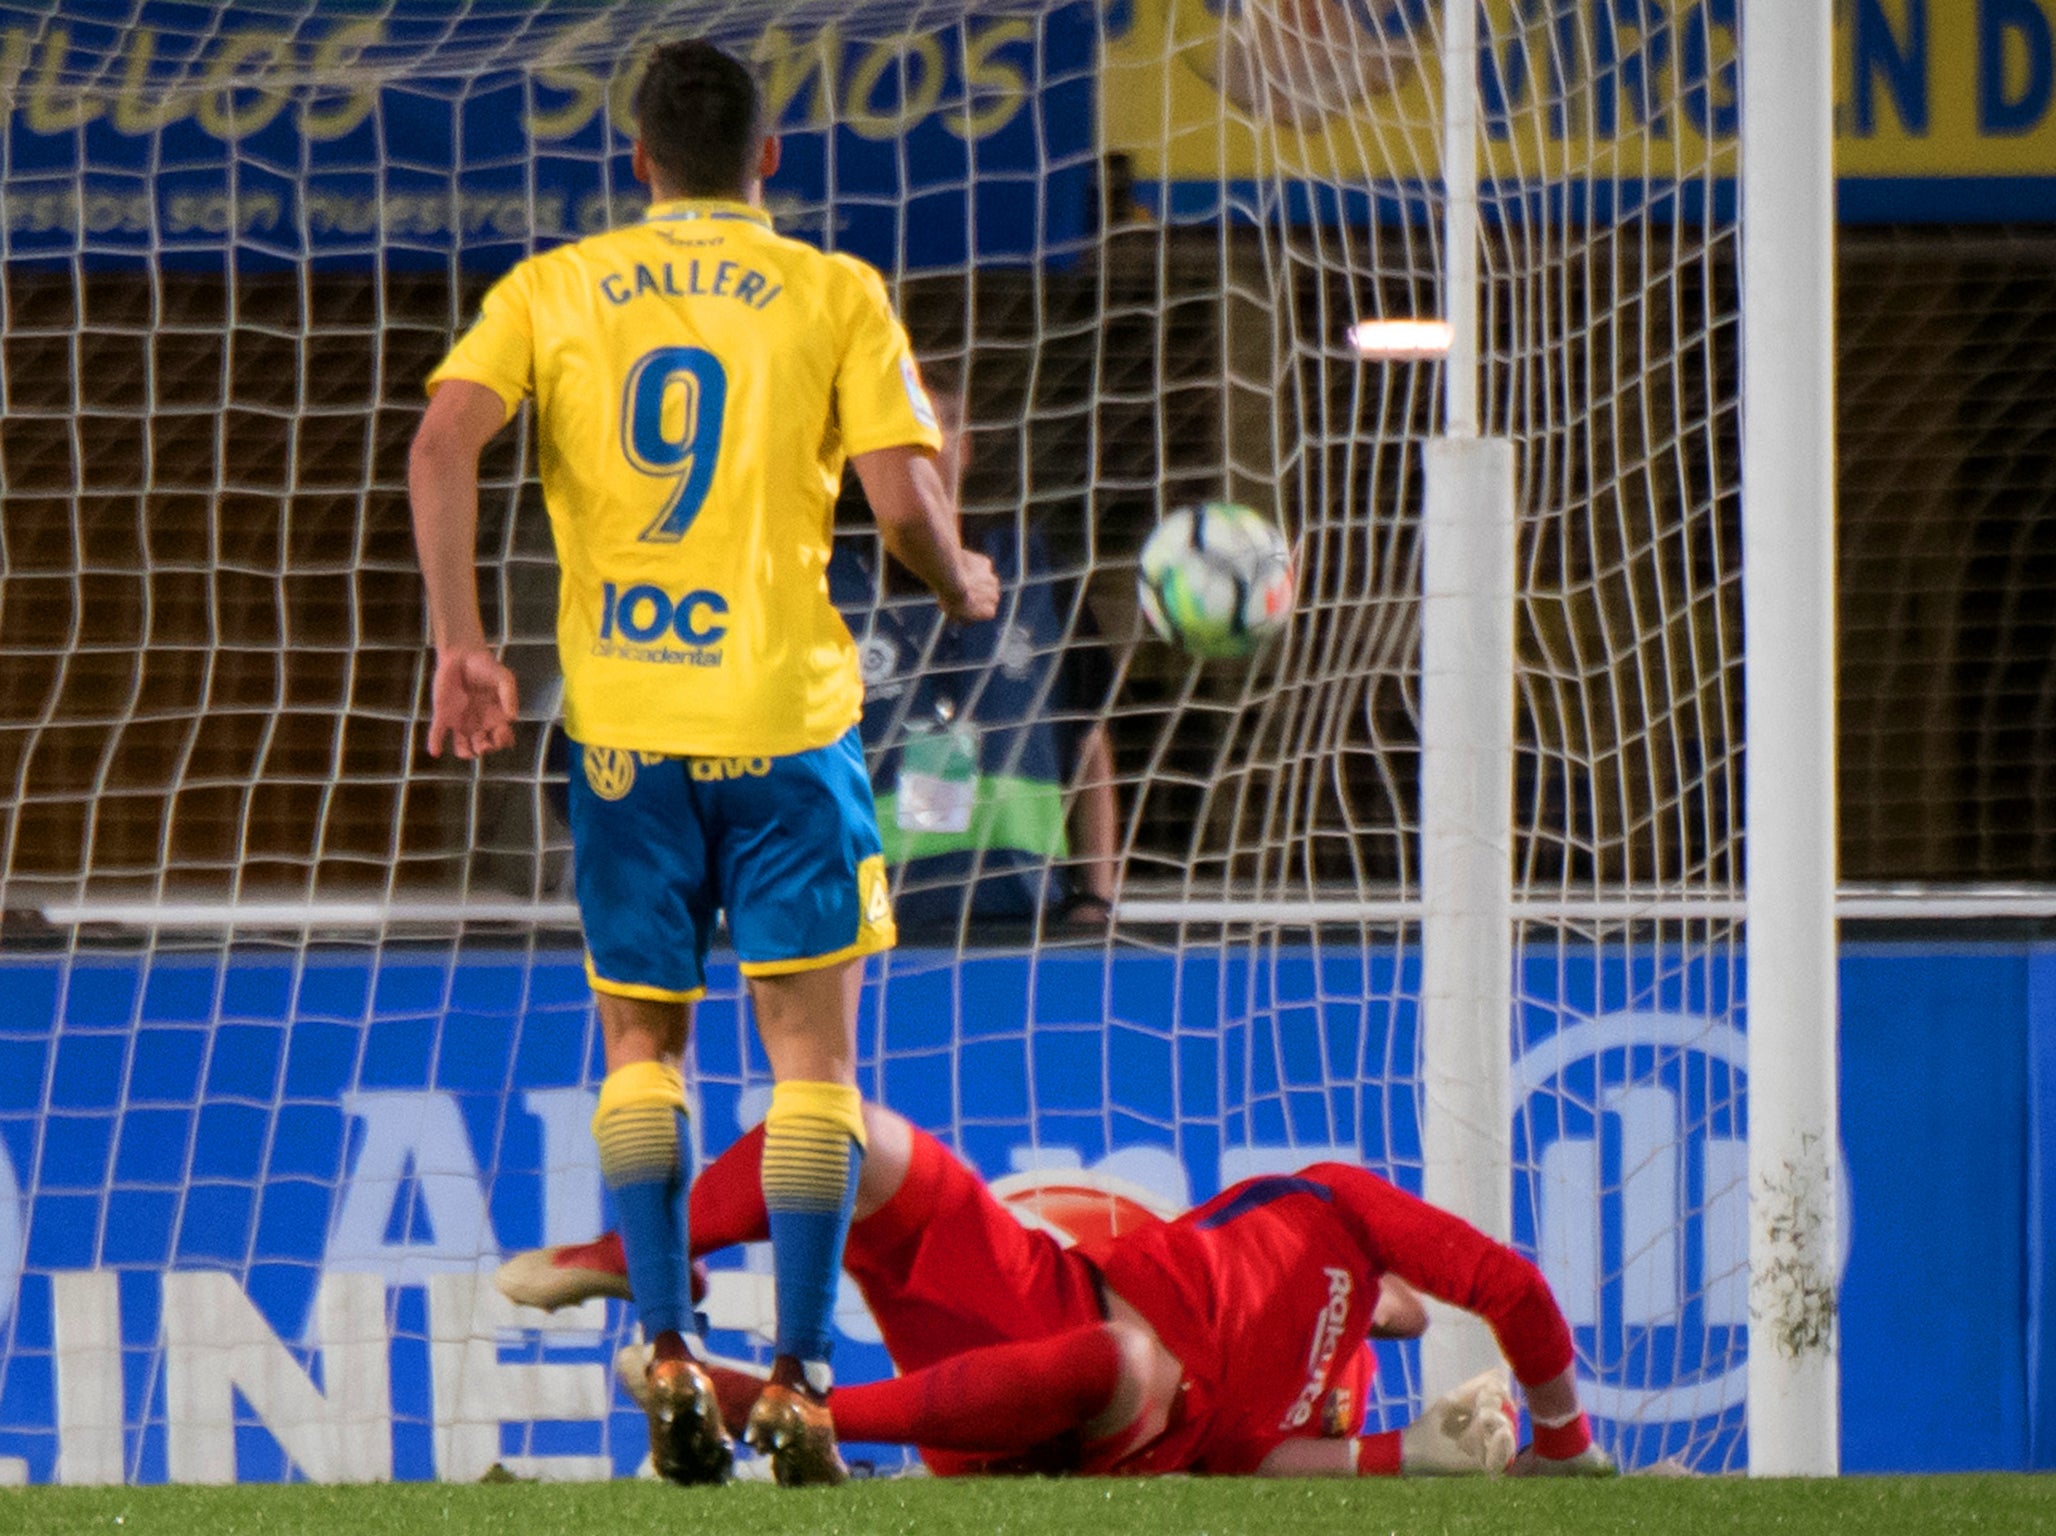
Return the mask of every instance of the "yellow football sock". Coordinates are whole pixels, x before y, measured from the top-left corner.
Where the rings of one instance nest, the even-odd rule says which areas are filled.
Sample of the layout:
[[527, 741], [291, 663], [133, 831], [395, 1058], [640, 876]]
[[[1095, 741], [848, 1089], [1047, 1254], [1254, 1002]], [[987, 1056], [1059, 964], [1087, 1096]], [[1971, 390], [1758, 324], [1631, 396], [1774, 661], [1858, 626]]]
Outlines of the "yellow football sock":
[[762, 1187], [768, 1209], [799, 1211], [836, 1210], [844, 1205], [849, 1189], [852, 1142], [860, 1154], [866, 1145], [861, 1096], [854, 1087], [828, 1082], [790, 1080], [775, 1084], [766, 1118], [762, 1165]]
[[687, 1113], [681, 1073], [675, 1068], [659, 1062], [635, 1062], [617, 1069], [604, 1078], [591, 1128], [599, 1148], [602, 1173], [609, 1188], [671, 1178], [681, 1168], [680, 1117]]

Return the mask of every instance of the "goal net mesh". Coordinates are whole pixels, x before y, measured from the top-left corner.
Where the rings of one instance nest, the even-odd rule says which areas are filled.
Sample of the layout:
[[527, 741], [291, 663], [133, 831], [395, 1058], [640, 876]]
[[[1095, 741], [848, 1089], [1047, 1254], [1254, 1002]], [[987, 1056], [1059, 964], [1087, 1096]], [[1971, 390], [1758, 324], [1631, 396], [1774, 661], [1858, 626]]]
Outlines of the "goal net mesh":
[[[879, 565], [859, 506], [839, 539], [870, 585], [846, 610], [866, 654], [871, 760], [888, 795], [908, 736], [968, 722], [984, 741], [1055, 743], [1063, 807], [1022, 843], [898, 822], [905, 940], [865, 989], [863, 1086], [962, 1151], [1026, 1215], [1075, 1236], [1195, 1202], [1242, 1176], [1344, 1155], [1419, 1188], [1419, 609], [1423, 443], [1440, 429], [1440, 363], [1361, 356], [1353, 324], [1441, 313], [1439, 8], [1416, 0], [1140, 0], [1121, 5], [165, 4], [0, 5], [5, 134], [0, 474], [0, 1473], [37, 1479], [601, 1475], [635, 1469], [643, 1433], [605, 1368], [632, 1325], [619, 1303], [543, 1317], [504, 1308], [483, 1279], [506, 1252], [591, 1235], [608, 1219], [585, 1126], [599, 1075], [551, 751], [556, 576], [525, 413], [486, 454], [479, 544], [486, 621], [523, 686], [515, 747], [476, 766], [423, 755], [429, 657], [403, 477], [426, 374], [514, 259], [637, 215], [625, 62], [661, 36], [711, 34], [756, 58], [787, 150], [767, 200], [783, 230], [865, 256], [886, 270], [926, 365], [965, 379], [967, 519], [1025, 595], [983, 642], [943, 630]], [[1602, 1440], [1628, 1463], [1739, 1464], [1746, 1252], [1738, 936], [1739, 672], [1733, 28], [1728, 9], [1490, 4], [1484, 8], [1482, 386], [1487, 429], [1519, 447], [1515, 1235], [1558, 1289]], [[1198, 663], [1143, 635], [1132, 592], [1136, 549], [1163, 510], [1216, 497], [1274, 514], [1296, 547], [1300, 605], [1287, 636], [1250, 663]], [[761, 1115], [769, 1083], [729, 964], [697, 1021], [695, 1133], [710, 1156]], [[709, 1302], [719, 1349], [762, 1357], [769, 1266], [752, 1254], [723, 1258]], [[1422, 1400], [1416, 1347], [1384, 1345], [1370, 1427], [1402, 1422]], [[889, 1369], [854, 1303], [837, 1363], [846, 1380]], [[965, 895], [1049, 867], [1033, 906], [989, 916]], [[980, 797], [1023, 775], [1019, 745], [979, 763]], [[1074, 900], [1117, 878], [1116, 926]]]

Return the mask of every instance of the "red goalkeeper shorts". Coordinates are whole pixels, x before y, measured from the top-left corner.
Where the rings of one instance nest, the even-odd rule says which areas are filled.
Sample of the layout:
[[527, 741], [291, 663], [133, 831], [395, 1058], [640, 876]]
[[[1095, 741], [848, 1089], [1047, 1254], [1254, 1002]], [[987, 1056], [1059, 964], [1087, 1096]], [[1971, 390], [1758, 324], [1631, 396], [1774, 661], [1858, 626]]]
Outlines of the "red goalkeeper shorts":
[[844, 1256], [845, 1267], [863, 1292], [895, 1364], [905, 1373], [985, 1345], [1031, 1341], [1104, 1319], [1097, 1271], [1045, 1231], [1030, 1231], [991, 1194], [982, 1180], [930, 1135], [915, 1128], [909, 1170], [901, 1188], [883, 1208], [851, 1228]]

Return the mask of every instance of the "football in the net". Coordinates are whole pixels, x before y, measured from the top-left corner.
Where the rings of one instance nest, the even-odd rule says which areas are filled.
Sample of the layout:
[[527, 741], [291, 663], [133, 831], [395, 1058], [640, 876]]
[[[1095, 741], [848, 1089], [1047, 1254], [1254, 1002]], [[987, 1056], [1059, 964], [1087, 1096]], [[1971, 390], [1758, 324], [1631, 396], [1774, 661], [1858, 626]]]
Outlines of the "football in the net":
[[1156, 526], [1143, 546], [1138, 573], [1139, 601], [1146, 619], [1157, 634], [1201, 658], [1248, 657], [1286, 625], [1293, 604], [1294, 580], [1290, 549], [1279, 527], [1254, 509], [1235, 503], [1211, 502], [1172, 511]]

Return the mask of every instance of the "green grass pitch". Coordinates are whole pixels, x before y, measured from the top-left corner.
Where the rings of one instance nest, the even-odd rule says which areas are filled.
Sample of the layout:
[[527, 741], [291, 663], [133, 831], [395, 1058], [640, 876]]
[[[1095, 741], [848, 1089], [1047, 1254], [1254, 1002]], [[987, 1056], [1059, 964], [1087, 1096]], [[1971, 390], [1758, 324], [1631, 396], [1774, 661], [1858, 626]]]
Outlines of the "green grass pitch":
[[0, 1531], [53, 1536], [266, 1536], [270, 1533], [345, 1533], [349, 1536], [684, 1536], [895, 1536], [931, 1532], [989, 1532], [999, 1536], [1114, 1535], [1203, 1536], [1557, 1536], [1609, 1536], [1613, 1533], [1689, 1536], [1704, 1532], [1937, 1536], [2056, 1532], [2056, 1477], [1968, 1476], [1785, 1482], [1732, 1479], [1630, 1479], [1604, 1483], [1310, 1482], [1174, 1479], [1145, 1482], [877, 1480], [834, 1490], [787, 1491], [757, 1484], [698, 1491], [627, 1482], [593, 1485], [173, 1488], [0, 1490]]

